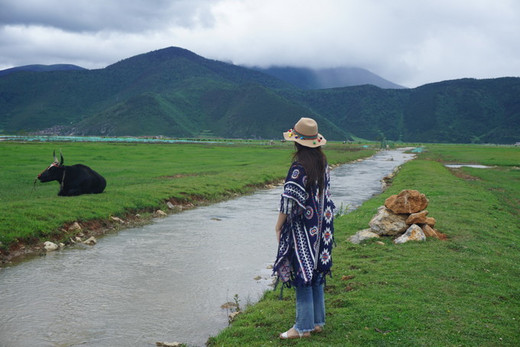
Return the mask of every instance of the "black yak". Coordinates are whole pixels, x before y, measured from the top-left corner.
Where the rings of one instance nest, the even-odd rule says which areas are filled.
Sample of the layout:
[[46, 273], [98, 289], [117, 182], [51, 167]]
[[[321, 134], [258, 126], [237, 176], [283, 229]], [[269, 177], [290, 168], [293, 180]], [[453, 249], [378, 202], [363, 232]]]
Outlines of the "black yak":
[[41, 183], [57, 180], [60, 184], [60, 189], [57, 196], [74, 196], [84, 194], [95, 194], [102, 193], [106, 186], [106, 182], [105, 178], [87, 166], [80, 164], [69, 166], [63, 165], [64, 159], [60, 150], [60, 162], [53, 151], [54, 162], [49, 167], [37, 176]]

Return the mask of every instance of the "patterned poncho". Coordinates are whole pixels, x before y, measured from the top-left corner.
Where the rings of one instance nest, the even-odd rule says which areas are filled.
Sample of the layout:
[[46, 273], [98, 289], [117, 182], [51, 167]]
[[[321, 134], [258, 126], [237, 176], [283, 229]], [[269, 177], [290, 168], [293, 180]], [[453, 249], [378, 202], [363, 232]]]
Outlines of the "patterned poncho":
[[282, 228], [276, 261], [272, 271], [286, 284], [295, 286], [310, 285], [313, 277], [316, 273], [329, 274], [332, 264], [331, 254], [333, 243], [333, 216], [335, 206], [330, 196], [330, 177], [328, 168], [326, 171], [324, 185], [324, 193], [320, 193], [317, 183], [306, 190], [307, 177], [303, 166], [297, 163], [293, 163], [286, 178], [280, 204], [280, 212], [287, 214], [287, 219]]

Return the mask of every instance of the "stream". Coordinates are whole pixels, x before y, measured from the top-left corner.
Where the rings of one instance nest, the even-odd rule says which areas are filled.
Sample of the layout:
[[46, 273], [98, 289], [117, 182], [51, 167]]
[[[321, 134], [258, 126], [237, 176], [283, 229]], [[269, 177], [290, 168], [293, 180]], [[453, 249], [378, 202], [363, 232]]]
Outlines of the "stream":
[[[282, 186], [234, 199], [174, 214], [142, 227], [128, 229], [102, 237], [95, 246], [79, 246], [67, 248], [0, 269], [0, 346], [154, 346], [157, 341], [179, 341], [191, 346], [203, 346], [209, 337], [217, 334], [228, 325], [228, 314], [233, 310], [220, 308], [224, 303], [238, 301], [241, 308], [257, 302], [266, 290], [271, 289], [272, 279], [270, 266], [274, 260], [277, 245], [274, 229]], [[382, 192], [381, 179], [414, 156], [401, 150], [386, 150], [359, 162], [339, 166], [331, 172], [331, 188], [336, 206], [355, 208], [374, 195]]]

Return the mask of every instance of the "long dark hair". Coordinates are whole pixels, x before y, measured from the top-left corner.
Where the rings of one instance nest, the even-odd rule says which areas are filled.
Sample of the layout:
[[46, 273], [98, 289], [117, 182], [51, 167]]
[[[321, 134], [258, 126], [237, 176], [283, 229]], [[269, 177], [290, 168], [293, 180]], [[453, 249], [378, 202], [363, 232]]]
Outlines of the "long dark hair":
[[296, 142], [295, 141], [296, 151], [293, 155], [293, 161], [297, 162], [303, 166], [307, 175], [306, 189], [317, 184], [321, 192], [324, 191], [324, 176], [327, 165], [327, 160], [326, 156], [320, 147], [313, 148], [304, 146]]

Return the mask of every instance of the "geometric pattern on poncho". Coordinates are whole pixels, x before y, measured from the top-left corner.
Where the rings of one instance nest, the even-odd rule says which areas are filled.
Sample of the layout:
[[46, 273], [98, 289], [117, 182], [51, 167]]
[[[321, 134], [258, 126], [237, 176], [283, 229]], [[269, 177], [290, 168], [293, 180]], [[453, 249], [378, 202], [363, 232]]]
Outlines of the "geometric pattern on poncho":
[[[288, 217], [282, 228], [277, 255], [273, 268], [273, 272], [284, 283], [295, 286], [310, 285], [313, 277], [318, 273], [329, 274], [332, 264], [332, 252], [334, 228], [333, 223], [335, 206], [331, 198], [330, 187], [330, 172], [328, 167], [325, 174], [324, 192], [320, 192], [316, 184], [312, 185], [306, 190], [307, 177], [303, 166], [296, 162], [291, 165], [285, 181], [280, 204], [280, 212], [288, 214]], [[293, 207], [288, 209], [288, 205]]]

